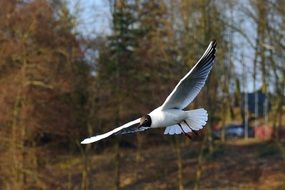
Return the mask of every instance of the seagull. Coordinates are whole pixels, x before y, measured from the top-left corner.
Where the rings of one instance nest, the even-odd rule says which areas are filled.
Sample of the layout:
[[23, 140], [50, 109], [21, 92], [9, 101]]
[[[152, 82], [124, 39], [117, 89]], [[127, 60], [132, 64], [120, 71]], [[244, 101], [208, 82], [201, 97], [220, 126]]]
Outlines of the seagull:
[[210, 42], [208, 47], [202, 56], [194, 66], [179, 82], [169, 96], [168, 96], [163, 104], [146, 115], [144, 115], [140, 118], [129, 122], [106, 133], [88, 138], [84, 139], [80, 144], [87, 144], [95, 142], [104, 139], [113, 135], [117, 135], [137, 132], [144, 131], [148, 129], [165, 127], [164, 135], [184, 134], [191, 139], [191, 133], [198, 134], [197, 131], [201, 130], [205, 126], [208, 119], [208, 115], [207, 111], [203, 108], [185, 111], [183, 109], [187, 107], [191, 103], [201, 90], [205, 83], [214, 63], [215, 58], [216, 46], [216, 41], [214, 40]]

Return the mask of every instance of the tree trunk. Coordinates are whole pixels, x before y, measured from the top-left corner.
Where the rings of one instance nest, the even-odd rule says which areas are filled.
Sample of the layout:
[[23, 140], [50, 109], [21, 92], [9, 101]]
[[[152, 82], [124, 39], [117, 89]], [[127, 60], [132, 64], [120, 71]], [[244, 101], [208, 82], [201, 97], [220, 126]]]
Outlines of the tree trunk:
[[23, 139], [22, 133], [19, 133], [20, 114], [22, 101], [21, 90], [19, 90], [16, 100], [13, 116], [12, 125], [12, 131], [11, 146], [10, 144], [12, 156], [11, 165], [11, 171], [13, 178], [12, 182], [10, 185], [11, 189], [19, 189], [23, 188], [24, 184], [23, 177], [23, 149], [22, 139]]
[[204, 136], [202, 144], [200, 148], [198, 159], [196, 174], [196, 178], [195, 183], [194, 190], [200, 190], [200, 180], [202, 175], [203, 169], [204, 154], [204, 150], [206, 146], [207, 137], [205, 136]]
[[141, 134], [137, 133], [136, 136], [137, 142], [136, 157], [136, 162], [137, 168], [135, 172], [135, 178], [137, 181], [140, 177], [139, 169], [140, 167], [141, 162], [143, 158], [142, 157], [141, 151], [143, 139], [143, 136]]
[[184, 190], [183, 179], [183, 167], [181, 151], [181, 142], [179, 136], [175, 136], [175, 150], [177, 158], [177, 165], [178, 169], [177, 176], [177, 182], [178, 190]]
[[115, 153], [114, 157], [115, 161], [115, 185], [114, 189], [116, 190], [120, 190], [120, 154], [119, 143], [119, 139], [117, 139], [116, 142], [115, 149]]
[[11, 125], [12, 131], [12, 136], [11, 149], [13, 157], [11, 164], [12, 169], [12, 173], [14, 178], [12, 182], [11, 187], [13, 189], [21, 189], [25, 188], [25, 182], [26, 178], [25, 173], [26, 172], [24, 166], [25, 166], [24, 161], [25, 163], [25, 147], [24, 140], [26, 132], [26, 129], [23, 123], [23, 114], [22, 112], [25, 101], [25, 94], [24, 89], [25, 91], [26, 73], [26, 58], [23, 58], [23, 64], [21, 70], [20, 76], [21, 82], [17, 95], [15, 104], [13, 112], [12, 127]]
[[89, 155], [91, 146], [92, 145], [88, 144], [85, 149], [81, 148], [83, 159], [83, 167], [84, 165], [82, 172], [81, 188], [82, 190], [86, 190], [90, 189], [91, 185], [90, 187], [90, 160]]

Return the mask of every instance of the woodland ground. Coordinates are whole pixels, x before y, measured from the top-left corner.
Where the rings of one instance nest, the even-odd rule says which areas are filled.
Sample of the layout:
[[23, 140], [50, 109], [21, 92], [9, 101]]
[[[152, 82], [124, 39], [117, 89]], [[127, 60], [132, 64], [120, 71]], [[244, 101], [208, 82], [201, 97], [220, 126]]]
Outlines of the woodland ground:
[[[210, 156], [205, 154], [203, 165], [203, 170], [200, 185], [200, 189], [236, 189], [249, 190], [253, 189], [260, 190], [280, 190], [285, 189], [285, 161], [284, 154], [276, 143], [270, 141], [262, 142], [255, 140], [236, 140], [221, 144], [217, 144], [214, 153]], [[176, 156], [173, 143], [159, 145], [143, 148], [142, 153], [142, 160], [139, 165], [135, 163], [135, 149], [122, 149], [121, 178], [121, 186], [123, 190], [142, 190], [155, 189], [168, 190], [177, 189], [177, 171]], [[69, 187], [79, 188], [78, 184], [81, 178], [81, 173], [83, 165], [80, 157], [74, 156], [73, 159], [66, 160], [63, 156], [51, 166], [45, 169], [45, 173], [50, 175], [50, 187], [54, 189], [66, 189]], [[109, 151], [98, 154], [91, 154], [91, 177], [92, 189], [108, 190], [113, 188], [115, 172], [114, 170], [113, 151]], [[181, 145], [181, 150], [183, 161], [183, 183], [186, 190], [194, 188], [197, 165], [197, 160], [199, 149], [201, 143], [191, 141]], [[285, 143], [280, 145], [284, 147]]]

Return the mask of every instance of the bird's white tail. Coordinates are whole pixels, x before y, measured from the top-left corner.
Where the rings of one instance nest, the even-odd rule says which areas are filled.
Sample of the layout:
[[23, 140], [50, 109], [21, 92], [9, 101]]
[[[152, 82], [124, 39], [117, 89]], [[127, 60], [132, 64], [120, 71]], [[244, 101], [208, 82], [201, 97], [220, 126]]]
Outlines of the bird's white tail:
[[179, 124], [181, 125], [176, 124], [176, 125], [169, 126], [165, 129], [164, 134], [168, 134], [171, 135], [175, 134], [188, 133], [193, 131], [197, 131], [201, 129], [206, 125], [206, 121], [208, 120], [208, 114], [206, 110], [202, 108], [201, 108], [199, 109], [198, 109], [187, 111], [187, 115], [188, 115], [186, 119], [180, 123]]

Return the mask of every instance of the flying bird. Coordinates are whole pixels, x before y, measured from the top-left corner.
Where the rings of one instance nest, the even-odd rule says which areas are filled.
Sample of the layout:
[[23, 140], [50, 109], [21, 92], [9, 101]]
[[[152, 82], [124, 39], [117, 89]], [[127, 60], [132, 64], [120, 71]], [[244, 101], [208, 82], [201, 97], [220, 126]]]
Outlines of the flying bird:
[[182, 110], [191, 103], [201, 90], [205, 83], [214, 63], [215, 58], [216, 46], [216, 41], [214, 40], [210, 42], [208, 47], [202, 56], [199, 60], [194, 66], [179, 82], [169, 96], [168, 96], [163, 104], [148, 114], [144, 115], [140, 118], [132, 121], [110, 131], [106, 133], [88, 138], [82, 141], [81, 144], [87, 144], [95, 142], [103, 139], [108, 137], [112, 135], [117, 135], [130, 133], [142, 131], [149, 129], [156, 128], [165, 127], [164, 134], [174, 135], [175, 134], [184, 134], [190, 138], [191, 138], [190, 134], [192, 133], [197, 134], [197, 131], [201, 130], [206, 124], [208, 117], [207, 111], [203, 108], [186, 111]]

